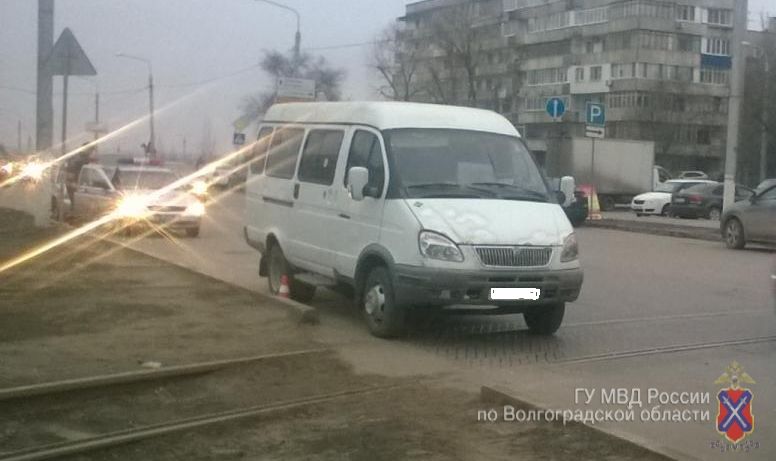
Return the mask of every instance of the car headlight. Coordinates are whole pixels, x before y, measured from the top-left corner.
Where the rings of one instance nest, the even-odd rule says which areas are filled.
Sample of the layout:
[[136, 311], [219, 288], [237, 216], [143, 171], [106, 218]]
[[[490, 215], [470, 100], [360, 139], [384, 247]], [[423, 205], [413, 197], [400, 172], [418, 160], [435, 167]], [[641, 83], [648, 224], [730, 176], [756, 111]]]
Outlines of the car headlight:
[[148, 211], [147, 206], [147, 198], [140, 196], [125, 196], [120, 201], [115, 212], [121, 217], [126, 218], [141, 218], [147, 215]]
[[196, 202], [189, 205], [186, 209], [185, 214], [191, 216], [200, 217], [205, 214], [205, 205], [200, 202]]
[[421, 254], [429, 258], [445, 261], [459, 262], [463, 262], [464, 258], [462, 253], [458, 246], [448, 238], [435, 232], [424, 231], [419, 234], [419, 246]]
[[561, 255], [561, 262], [570, 262], [578, 259], [578, 245], [575, 233], [572, 233], [565, 238]]
[[204, 181], [199, 181], [192, 182], [191, 191], [194, 195], [200, 195], [198, 196], [206, 195], [208, 192], [208, 184]]

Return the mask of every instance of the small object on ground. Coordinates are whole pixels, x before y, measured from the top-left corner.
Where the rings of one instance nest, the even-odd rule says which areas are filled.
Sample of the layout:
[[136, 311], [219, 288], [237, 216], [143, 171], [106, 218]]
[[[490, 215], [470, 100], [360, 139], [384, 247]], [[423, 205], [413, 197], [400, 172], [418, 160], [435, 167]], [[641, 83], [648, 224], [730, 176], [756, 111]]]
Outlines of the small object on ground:
[[145, 368], [154, 369], [158, 369], [162, 367], [162, 363], [161, 362], [153, 361], [146, 361], [141, 363], [141, 367]]
[[290, 291], [289, 280], [288, 275], [283, 274], [280, 278], [280, 286], [278, 292], [278, 296], [284, 298], [290, 298]]

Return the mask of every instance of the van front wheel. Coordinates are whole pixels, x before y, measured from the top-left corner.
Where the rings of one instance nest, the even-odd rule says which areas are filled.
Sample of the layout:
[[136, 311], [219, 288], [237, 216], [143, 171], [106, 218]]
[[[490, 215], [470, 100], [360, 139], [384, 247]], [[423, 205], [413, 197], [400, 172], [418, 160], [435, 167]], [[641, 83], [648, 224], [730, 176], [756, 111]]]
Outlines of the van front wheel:
[[364, 318], [371, 333], [377, 337], [386, 338], [394, 337], [401, 333], [404, 327], [406, 312], [404, 308], [396, 304], [395, 296], [389, 271], [383, 267], [374, 267], [368, 274], [365, 282], [360, 305]]
[[558, 330], [562, 323], [565, 312], [565, 303], [559, 303], [547, 306], [539, 307], [523, 314], [526, 323], [532, 333], [540, 335], [552, 335]]

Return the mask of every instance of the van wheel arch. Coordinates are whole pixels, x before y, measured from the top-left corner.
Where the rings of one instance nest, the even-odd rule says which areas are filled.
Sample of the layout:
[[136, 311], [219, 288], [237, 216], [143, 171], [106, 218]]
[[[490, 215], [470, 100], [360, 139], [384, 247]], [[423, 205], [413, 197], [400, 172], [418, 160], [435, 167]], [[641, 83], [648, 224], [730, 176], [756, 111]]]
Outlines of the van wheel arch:
[[353, 286], [354, 290], [354, 305], [357, 306], [363, 294], [363, 290], [366, 279], [371, 270], [376, 267], [384, 267], [392, 274], [393, 261], [389, 254], [384, 254], [386, 250], [378, 249], [364, 251], [357, 264]]

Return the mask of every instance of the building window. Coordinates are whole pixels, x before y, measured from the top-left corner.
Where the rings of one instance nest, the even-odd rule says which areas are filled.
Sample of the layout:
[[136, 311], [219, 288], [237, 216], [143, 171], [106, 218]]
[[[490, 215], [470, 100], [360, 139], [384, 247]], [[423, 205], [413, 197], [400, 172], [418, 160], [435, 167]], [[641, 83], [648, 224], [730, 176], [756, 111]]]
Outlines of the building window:
[[702, 83], [720, 85], [727, 85], [729, 80], [729, 71], [713, 68], [701, 68], [700, 73], [700, 82]]
[[707, 23], [715, 25], [732, 26], [732, 11], [727, 9], [723, 9], [709, 8], [708, 11]]
[[713, 55], [728, 56], [730, 55], [730, 45], [729, 40], [720, 38], [709, 38], [706, 42], [706, 49], [703, 51], [707, 54]]
[[568, 80], [566, 68], [552, 68], [546, 69], [530, 70], [526, 72], [526, 85], [540, 85], [551, 84], [566, 83]]
[[700, 145], [711, 145], [711, 131], [708, 127], [703, 127], [698, 129], [697, 136], [697, 143]]
[[585, 68], [581, 67], [575, 69], [575, 81], [578, 82], [583, 82], [585, 79]]
[[596, 82], [601, 81], [602, 77], [602, 67], [600, 66], [594, 66], [590, 68], [590, 80], [594, 82]]
[[678, 51], [692, 52], [696, 53], [700, 52], [701, 45], [701, 41], [700, 37], [691, 35], [680, 34], [677, 41], [678, 43]]
[[687, 5], [677, 5], [677, 20], [682, 21], [694, 21], [695, 17], [695, 6]]

